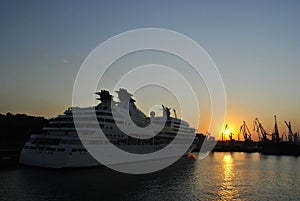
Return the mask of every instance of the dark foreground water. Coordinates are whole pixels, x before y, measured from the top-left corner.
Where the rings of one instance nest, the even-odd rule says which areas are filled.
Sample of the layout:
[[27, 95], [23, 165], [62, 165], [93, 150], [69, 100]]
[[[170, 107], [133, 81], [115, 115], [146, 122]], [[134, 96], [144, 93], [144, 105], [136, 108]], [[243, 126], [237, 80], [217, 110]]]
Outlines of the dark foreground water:
[[83, 169], [53, 170], [20, 166], [14, 168], [0, 169], [0, 200], [34, 200], [38, 201], [43, 200], [115, 200], [154, 200], [158, 201], [163, 200], [300, 200], [300, 157], [278, 156], [266, 156], [255, 153], [254, 154], [238, 153], [213, 153], [203, 160], [195, 160], [191, 158], [183, 158], [172, 166], [159, 172], [143, 175], [129, 175], [116, 172], [104, 167]]

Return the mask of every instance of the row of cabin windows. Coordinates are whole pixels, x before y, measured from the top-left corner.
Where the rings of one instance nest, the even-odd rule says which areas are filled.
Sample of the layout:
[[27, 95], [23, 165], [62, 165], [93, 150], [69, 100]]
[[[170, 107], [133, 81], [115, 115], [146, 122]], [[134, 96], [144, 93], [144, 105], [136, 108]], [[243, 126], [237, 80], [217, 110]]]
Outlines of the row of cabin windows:
[[[77, 117], [76, 120], [81, 121], [93, 121], [96, 119], [92, 117]], [[97, 117], [98, 122], [102, 122], [115, 123], [115, 120], [114, 119], [98, 118]], [[66, 117], [68, 118], [64, 118], [64, 120], [58, 119], [53, 120], [52, 122], [70, 121], [73, 121], [73, 117]], [[117, 119], [117, 123], [122, 124], [124, 124], [124, 121], [118, 120]], [[126, 125], [131, 123], [125, 122], [125, 126]]]
[[74, 148], [70, 150], [73, 152], [86, 152], [88, 151], [84, 148]]
[[[98, 115], [111, 116], [112, 116], [111, 110], [107, 111], [103, 111], [99, 112], [101, 111], [96, 111], [97, 116]], [[83, 112], [78, 112], [77, 115], [94, 115], [95, 113], [95, 111], [84, 111], [86, 112], [81, 111]], [[71, 116], [71, 113], [67, 113], [69, 114], [66, 114], [66, 116], [61, 116], [58, 118], [63, 118]]]
[[25, 146], [24, 149], [36, 150], [43, 151], [53, 151], [51, 152], [55, 151], [60, 152], [64, 152], [65, 150], [65, 148], [55, 148], [51, 147], [35, 146]]
[[[89, 128], [98, 128], [99, 125], [101, 127], [99, 128], [112, 129], [114, 128], [111, 126], [106, 126], [103, 124], [96, 125], [88, 124], [90, 125], [84, 124], [77, 123], [79, 124], [75, 124], [78, 126], [84, 128], [82, 127]], [[53, 127], [62, 128], [74, 128], [75, 126], [73, 122], [71, 123], [58, 124], [54, 124], [50, 125]], [[106, 122], [112, 123], [116, 123], [115, 122], [114, 120], [110, 120], [108, 118]], [[117, 121], [118, 124], [123, 124], [124, 122], [122, 121]], [[129, 122], [125, 122], [125, 126], [126, 125], [130, 125], [130, 123]], [[66, 131], [65, 134], [68, 134]]]
[[123, 139], [124, 135], [116, 134], [106, 134], [105, 133], [106, 137], [119, 137], [117, 138], [122, 137]]
[[[73, 122], [71, 123], [67, 123], [51, 124], [51, 127], [62, 128], [74, 128], [75, 126]], [[94, 124], [79, 123], [75, 125], [79, 126], [77, 127], [86, 128], [98, 128], [100, 126], [98, 125], [96, 124], [92, 125]], [[105, 126], [102, 124], [100, 124], [101, 129], [102, 128]], [[107, 128], [108, 128], [108, 126], [104, 127]], [[112, 127], [111, 128], [112, 130]]]
[[[48, 147], [44, 147], [38, 146], [39, 147], [33, 146], [25, 146], [24, 149], [37, 150], [41, 151], [45, 151], [56, 152], [54, 151], [61, 152], [65, 152], [65, 148], [59, 148], [55, 149], [57, 148]], [[75, 148], [71, 149], [71, 152], [87, 152], [87, 150], [83, 148]]]
[[89, 141], [89, 144], [107, 144], [110, 143], [106, 140], [95, 140], [97, 141], [93, 140], [95, 141]]
[[96, 115], [101, 115], [108, 116], [112, 116], [112, 113], [108, 112], [96, 112]]
[[[70, 121], [73, 121], [73, 117], [65, 117], [63, 118], [58, 118], [51, 121], [52, 122]], [[94, 121], [95, 119], [94, 117], [76, 117], [76, 120], [79, 121]], [[111, 119], [101, 118], [97, 118], [98, 121], [101, 122], [109, 122], [113, 123], [115, 122]]]
[[[57, 124], [59, 123], [52, 124], [52, 127], [68, 127], [72, 128], [75, 127], [74, 123], [72, 122], [68, 123], [66, 123], [60, 124], [62, 123]], [[98, 126], [99, 125], [95, 125], [83, 123], [84, 124], [80, 123], [75, 124], [80, 127], [90, 127], [97, 128]], [[108, 128], [112, 129], [111, 125], [110, 127], [109, 127], [102, 124], [100, 124], [101, 129], [102, 128], [105, 127], [107, 130]], [[109, 123], [115, 123], [115, 121], [111, 119], [106, 119], [106, 122]], [[124, 122], [122, 121], [117, 121], [118, 124], [124, 124]], [[125, 125], [130, 125], [130, 123], [126, 122], [125, 121]]]
[[108, 127], [110, 126], [106, 126], [102, 124], [100, 124], [100, 128], [103, 129], [101, 128], [109, 129], [113, 129], [113, 127], [112, 126]]
[[[63, 139], [61, 142], [61, 144], [82, 144], [82, 142], [78, 139], [72, 139], [74, 140], [67, 139]], [[103, 144], [107, 142], [106, 140], [87, 140], [89, 141], [85, 141], [84, 143], [91, 144]], [[106, 134], [106, 137], [119, 137], [117, 138], [122, 137], [123, 139], [124, 135], [116, 134]]]
[[37, 138], [33, 140], [32, 143], [32, 144], [43, 145], [58, 145], [60, 143], [60, 139], [53, 139], [41, 138]]

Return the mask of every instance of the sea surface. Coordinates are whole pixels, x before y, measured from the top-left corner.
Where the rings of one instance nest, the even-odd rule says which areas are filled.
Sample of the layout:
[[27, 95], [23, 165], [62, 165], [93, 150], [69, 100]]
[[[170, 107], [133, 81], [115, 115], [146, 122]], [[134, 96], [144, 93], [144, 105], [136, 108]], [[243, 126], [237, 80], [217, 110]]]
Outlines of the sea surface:
[[76, 200], [80, 201], [97, 200], [153, 200], [157, 201], [164, 200], [277, 200], [300, 200], [300, 157], [284, 156], [268, 156], [256, 153], [212, 153], [203, 160], [196, 160], [192, 158], [183, 158], [171, 166], [158, 172], [144, 175], [130, 175], [116, 172], [105, 167], [78, 169], [55, 170], [22, 166], [18, 166], [0, 169], [0, 200], [26, 200], [35, 201], [46, 200], [57, 201]]

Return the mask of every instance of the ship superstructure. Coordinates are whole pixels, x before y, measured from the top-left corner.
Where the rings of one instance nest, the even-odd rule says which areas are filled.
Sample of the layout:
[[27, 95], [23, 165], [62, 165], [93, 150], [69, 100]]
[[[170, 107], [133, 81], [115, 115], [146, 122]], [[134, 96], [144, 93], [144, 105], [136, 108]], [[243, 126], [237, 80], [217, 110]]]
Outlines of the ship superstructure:
[[[195, 129], [190, 127], [186, 121], [170, 116], [170, 108], [163, 106], [163, 116], [155, 116], [155, 112], [151, 112], [150, 117], [146, 116], [142, 111], [137, 108], [131, 94], [122, 88], [117, 91], [119, 102], [115, 102], [112, 95], [106, 89], [96, 93], [99, 97], [101, 103], [94, 107], [78, 108], [69, 108], [62, 114], [51, 120], [47, 126], [43, 128], [43, 133], [32, 134], [30, 138], [26, 143], [21, 153], [20, 160], [21, 164], [45, 167], [53, 168], [76, 167], [88, 167], [101, 165], [98, 161], [94, 159], [83, 144], [87, 145], [104, 147], [112, 144], [121, 149], [130, 153], [141, 154], [151, 153], [159, 150], [167, 146], [175, 137], [179, 139], [177, 143], [178, 148], [185, 146], [192, 141], [192, 143], [185, 153], [186, 154], [192, 150], [196, 144]], [[128, 135], [119, 127], [127, 128], [131, 128], [132, 124], [140, 128], [145, 128], [151, 123], [157, 127], [157, 134], [153, 137], [145, 138], [141, 139], [140, 137], [148, 133], [139, 132]], [[101, 136], [96, 134], [100, 128], [105, 135]], [[84, 134], [79, 139], [78, 133]], [[76, 111], [76, 117], [72, 114]], [[127, 114], [130, 118], [125, 118]]]

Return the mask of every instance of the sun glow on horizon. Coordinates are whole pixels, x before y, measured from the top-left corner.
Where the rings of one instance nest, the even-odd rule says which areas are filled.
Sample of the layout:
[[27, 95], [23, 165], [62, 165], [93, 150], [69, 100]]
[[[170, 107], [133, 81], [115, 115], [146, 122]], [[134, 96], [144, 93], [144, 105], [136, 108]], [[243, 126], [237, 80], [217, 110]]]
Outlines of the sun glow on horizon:
[[224, 132], [225, 135], [229, 135], [231, 132], [230, 128], [228, 126], [224, 131]]

